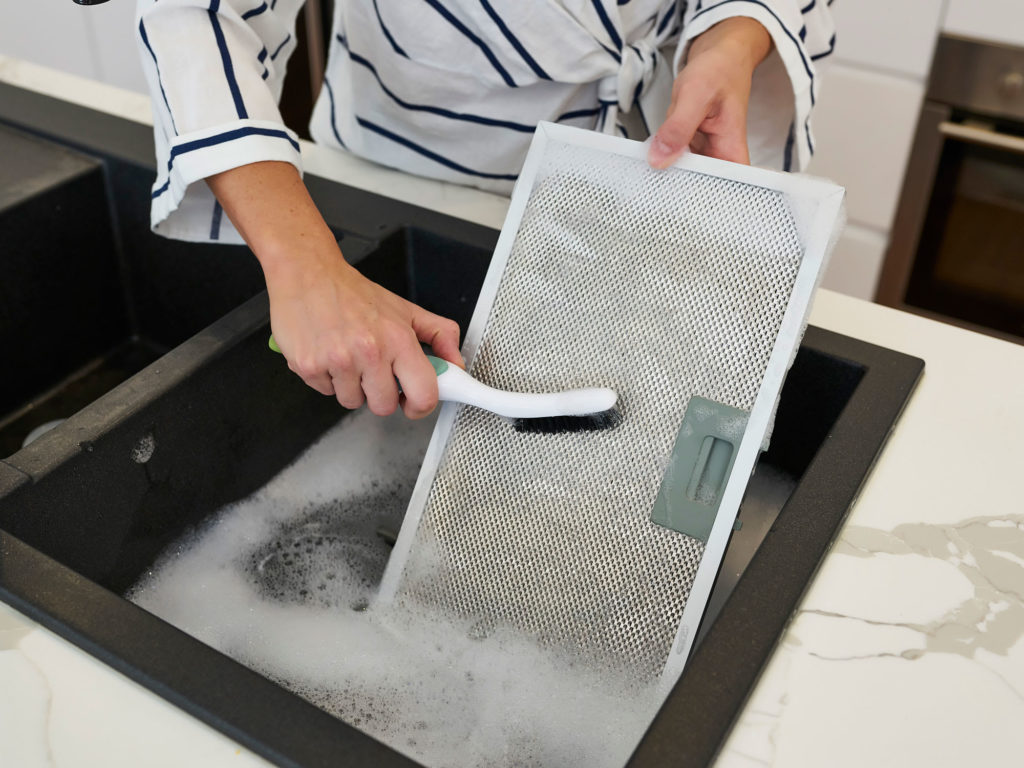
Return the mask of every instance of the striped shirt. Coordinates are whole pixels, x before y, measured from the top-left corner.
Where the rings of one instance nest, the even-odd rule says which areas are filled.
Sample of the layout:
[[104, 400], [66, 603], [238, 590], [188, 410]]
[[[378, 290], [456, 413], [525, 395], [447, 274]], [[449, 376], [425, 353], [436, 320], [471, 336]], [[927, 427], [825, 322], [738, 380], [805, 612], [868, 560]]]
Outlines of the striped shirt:
[[[751, 17], [763, 24], [773, 38], [774, 50], [755, 73], [748, 118], [748, 140], [753, 164], [787, 170], [804, 168], [814, 149], [810, 117], [817, 95], [816, 62], [833, 51], [836, 34], [825, 0], [337, 0], [324, 87], [316, 102], [310, 126], [314, 140], [411, 173], [505, 193], [512, 189], [537, 122], [548, 120], [644, 140], [665, 117], [673, 80], [691, 39], [732, 15]], [[179, 239], [242, 242], [202, 178], [249, 163], [270, 160], [290, 162], [302, 171], [298, 137], [282, 123], [278, 107], [288, 58], [296, 46], [295, 25], [303, 0], [138, 0], [137, 37], [153, 100], [158, 176], [152, 191], [152, 227], [158, 233]]]

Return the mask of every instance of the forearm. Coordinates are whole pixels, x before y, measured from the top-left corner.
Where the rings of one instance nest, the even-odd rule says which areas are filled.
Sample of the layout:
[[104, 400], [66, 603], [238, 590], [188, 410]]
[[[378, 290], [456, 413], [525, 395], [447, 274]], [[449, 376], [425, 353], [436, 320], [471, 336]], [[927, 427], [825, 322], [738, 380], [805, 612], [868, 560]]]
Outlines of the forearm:
[[[458, 365], [462, 363], [458, 348], [459, 328], [453, 321], [434, 315], [374, 284], [345, 262], [333, 235], [317, 209], [294, 166], [283, 162], [257, 162], [208, 177], [207, 182], [225, 211], [261, 263], [267, 284], [273, 333], [292, 370], [317, 391], [335, 395], [344, 407], [357, 408], [366, 400], [371, 410], [382, 415], [391, 413], [400, 402], [408, 415], [418, 417], [431, 411], [438, 399], [436, 376], [420, 347], [420, 342], [431, 344], [436, 354]], [[401, 382], [402, 396], [400, 400], [396, 378]]]
[[687, 59], [715, 48], [719, 50], [723, 56], [727, 56], [752, 74], [757, 65], [767, 57], [772, 48], [772, 38], [763, 25], [753, 19], [739, 16], [726, 19], [716, 24], [693, 40], [688, 50]]
[[320, 214], [294, 166], [284, 162], [257, 162], [208, 177], [207, 182], [230, 219], [260, 262], [272, 295], [292, 283], [299, 285], [313, 280], [325, 267], [344, 270], [348, 268], [342, 257], [334, 236]]
[[247, 0], [222, 0], [218, 3], [197, 3], [193, 0], [138, 0], [137, 39], [154, 109], [154, 133], [158, 174], [152, 196], [152, 224], [157, 233], [180, 239], [239, 242], [239, 233], [214, 211], [214, 204], [204, 179], [232, 168], [265, 161], [283, 161], [302, 168], [298, 137], [283, 124], [276, 101], [285, 73], [285, 62], [294, 45], [293, 19], [302, 0], [280, 0], [260, 6]]

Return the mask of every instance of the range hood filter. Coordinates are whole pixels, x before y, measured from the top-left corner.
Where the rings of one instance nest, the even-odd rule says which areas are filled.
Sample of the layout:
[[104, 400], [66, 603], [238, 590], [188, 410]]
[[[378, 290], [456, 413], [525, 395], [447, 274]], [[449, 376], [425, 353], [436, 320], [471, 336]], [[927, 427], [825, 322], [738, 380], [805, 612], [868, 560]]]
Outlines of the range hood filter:
[[608, 386], [619, 392], [623, 423], [611, 431], [556, 434], [520, 434], [507, 420], [476, 409], [446, 403], [441, 413], [378, 597], [477, 621], [482, 633], [505, 627], [593, 665], [612, 666], [640, 681], [675, 680], [685, 663], [759, 449], [766, 443], [784, 376], [800, 342], [815, 286], [841, 220], [843, 191], [830, 183], [688, 155], [666, 172], [649, 168], [642, 144], [544, 123], [535, 136], [465, 341], [469, 372], [490, 386], [518, 391], [551, 391], [587, 386]]

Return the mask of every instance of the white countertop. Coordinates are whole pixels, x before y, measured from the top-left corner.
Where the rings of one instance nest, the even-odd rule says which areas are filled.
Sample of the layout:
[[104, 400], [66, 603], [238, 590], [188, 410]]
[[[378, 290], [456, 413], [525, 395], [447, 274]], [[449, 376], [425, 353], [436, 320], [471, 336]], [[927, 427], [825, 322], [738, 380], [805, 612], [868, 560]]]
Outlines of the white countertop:
[[[923, 358], [926, 372], [844, 527], [764, 673], [717, 762], [717, 767], [778, 766], [1018, 766], [1024, 753], [1024, 419], [1024, 348], [822, 290], [811, 314], [812, 324]], [[0, 603], [0, 766], [266, 766], [262, 759]], [[307, 171], [496, 228], [503, 222], [507, 199], [386, 170], [343, 154], [303, 144]], [[144, 122], [151, 121], [145, 97], [0, 57], [0, 80]]]

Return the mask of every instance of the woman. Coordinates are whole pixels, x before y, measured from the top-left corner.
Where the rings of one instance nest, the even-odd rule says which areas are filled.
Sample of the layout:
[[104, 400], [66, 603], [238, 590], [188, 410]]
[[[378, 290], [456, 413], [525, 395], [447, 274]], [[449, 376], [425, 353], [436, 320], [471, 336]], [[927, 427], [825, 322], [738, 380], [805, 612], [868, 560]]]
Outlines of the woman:
[[[813, 150], [809, 121], [817, 87], [813, 63], [832, 51], [835, 38], [826, 0], [337, 0], [326, 79], [310, 125], [315, 140], [406, 171], [506, 193], [511, 190], [537, 121], [550, 120], [645, 140], [653, 132], [648, 160], [656, 169], [670, 165], [686, 149], [724, 159], [791, 170], [804, 167]], [[437, 405], [436, 378], [419, 345], [422, 341], [447, 360], [460, 364], [458, 326], [386, 291], [349, 266], [303, 185], [298, 140], [282, 123], [277, 108], [301, 0], [139, 0], [138, 38], [153, 97], [159, 174], [153, 189], [153, 230], [172, 238], [248, 243], [261, 263], [267, 283], [274, 335], [291, 367], [307, 384], [351, 409], [366, 403], [375, 414], [388, 415], [400, 404], [409, 418], [423, 417]]]

